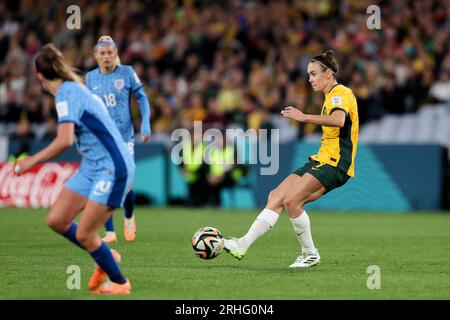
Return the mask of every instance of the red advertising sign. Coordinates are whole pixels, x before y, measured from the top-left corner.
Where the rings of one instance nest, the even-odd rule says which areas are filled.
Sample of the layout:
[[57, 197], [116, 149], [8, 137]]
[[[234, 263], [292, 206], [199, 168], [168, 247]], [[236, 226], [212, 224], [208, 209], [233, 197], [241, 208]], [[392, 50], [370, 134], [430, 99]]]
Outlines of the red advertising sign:
[[79, 163], [60, 163], [51, 162], [38, 165], [19, 176], [14, 175], [13, 164], [9, 163], [0, 163], [0, 207], [7, 207], [11, 206], [18, 207], [45, 208], [49, 208], [55, 201], [63, 187], [64, 183], [75, 173], [79, 166]]

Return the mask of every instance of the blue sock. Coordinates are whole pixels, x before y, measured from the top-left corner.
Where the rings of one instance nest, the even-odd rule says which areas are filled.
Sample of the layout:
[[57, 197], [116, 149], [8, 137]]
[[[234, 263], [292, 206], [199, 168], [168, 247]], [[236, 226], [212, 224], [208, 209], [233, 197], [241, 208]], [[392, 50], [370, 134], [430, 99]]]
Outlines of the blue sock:
[[133, 190], [131, 190], [127, 195], [125, 199], [124, 205], [125, 213], [125, 217], [128, 219], [132, 218], [135, 201], [135, 195]]
[[77, 226], [78, 225], [74, 222], [72, 222], [71, 225], [68, 230], [64, 233], [62, 235], [82, 249], [84, 250], [84, 249], [81, 245], [76, 238]]
[[105, 224], [105, 230], [108, 232], [115, 232], [115, 230], [113, 220], [113, 213], [111, 216]]
[[126, 283], [126, 280], [119, 269], [118, 265], [114, 259], [110, 249], [106, 243], [102, 242], [101, 246], [95, 251], [90, 253], [92, 257], [101, 268], [106, 272], [108, 276], [111, 281], [117, 283], [122, 284]]

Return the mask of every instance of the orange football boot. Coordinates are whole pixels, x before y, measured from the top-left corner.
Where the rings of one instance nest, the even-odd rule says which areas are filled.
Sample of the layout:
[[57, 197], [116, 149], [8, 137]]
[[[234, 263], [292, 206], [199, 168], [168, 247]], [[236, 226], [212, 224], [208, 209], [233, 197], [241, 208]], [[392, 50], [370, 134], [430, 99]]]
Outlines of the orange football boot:
[[108, 243], [113, 243], [117, 242], [117, 237], [115, 232], [106, 232], [106, 234], [104, 238], [102, 239], [105, 243], [110, 244]]
[[135, 218], [133, 214], [132, 218], [129, 219], [125, 218], [124, 221], [124, 236], [126, 241], [131, 242], [135, 240], [136, 236], [136, 229]]
[[[102, 284], [104, 280], [107, 275], [106, 273], [100, 266], [96, 265], [94, 272], [90, 279], [88, 284], [88, 288], [89, 290], [93, 290], [97, 288]], [[116, 262], [118, 263], [121, 261], [121, 257], [119, 253], [115, 250], [111, 248], [111, 252]]]
[[91, 291], [91, 294], [96, 295], [113, 295], [130, 294], [131, 292], [131, 284], [129, 280], [127, 280], [127, 282], [123, 284], [113, 283], [115, 282], [108, 281], [104, 283], [94, 291]]

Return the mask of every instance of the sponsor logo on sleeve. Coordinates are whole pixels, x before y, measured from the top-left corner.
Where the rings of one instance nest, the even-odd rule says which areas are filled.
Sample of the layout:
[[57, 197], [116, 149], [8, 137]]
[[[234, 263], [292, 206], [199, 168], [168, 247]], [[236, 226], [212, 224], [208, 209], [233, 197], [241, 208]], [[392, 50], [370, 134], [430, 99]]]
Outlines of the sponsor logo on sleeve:
[[59, 118], [61, 117], [68, 116], [69, 114], [68, 105], [67, 101], [61, 101], [56, 104], [56, 108], [57, 114]]
[[136, 83], [139, 84], [140, 84], [140, 80], [136, 73], [137, 72], [133, 72], [133, 76], [135, 80]]
[[332, 105], [342, 105], [342, 97], [340, 96], [333, 96], [331, 99]]

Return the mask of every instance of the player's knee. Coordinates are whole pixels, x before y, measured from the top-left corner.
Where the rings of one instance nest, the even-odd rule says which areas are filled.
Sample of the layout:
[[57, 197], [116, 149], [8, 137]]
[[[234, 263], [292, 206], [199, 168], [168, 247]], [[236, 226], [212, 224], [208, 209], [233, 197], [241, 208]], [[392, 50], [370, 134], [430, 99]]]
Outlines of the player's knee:
[[65, 231], [67, 228], [67, 223], [56, 215], [49, 215], [46, 220], [46, 224], [53, 230], [56, 232], [61, 233], [65, 232]]
[[306, 200], [307, 197], [302, 196], [298, 196], [296, 197], [286, 197], [283, 202], [283, 205], [285, 209], [288, 213], [300, 208], [305, 204]]
[[283, 203], [283, 199], [284, 197], [283, 193], [278, 190], [279, 189], [274, 189], [269, 193], [268, 200], [268, 204], [277, 205], [279, 205]]
[[79, 243], [84, 247], [87, 248], [89, 248], [93, 241], [94, 236], [93, 238], [89, 233], [83, 231], [83, 230], [78, 229], [76, 234], [76, 238]]
[[299, 203], [297, 199], [290, 197], [284, 198], [283, 205], [285, 209], [288, 213], [295, 209], [299, 204]]

